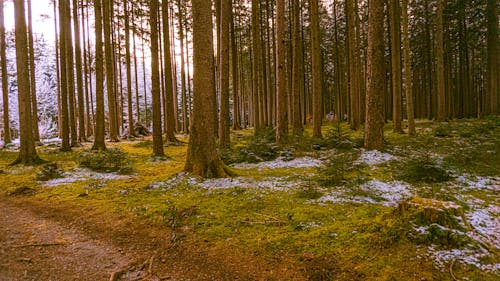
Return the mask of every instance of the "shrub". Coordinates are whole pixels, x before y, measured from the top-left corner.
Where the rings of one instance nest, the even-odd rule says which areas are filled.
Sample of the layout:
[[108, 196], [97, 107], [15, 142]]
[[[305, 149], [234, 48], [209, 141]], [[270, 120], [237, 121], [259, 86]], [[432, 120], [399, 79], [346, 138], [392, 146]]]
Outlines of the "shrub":
[[329, 160], [326, 166], [319, 168], [317, 181], [323, 186], [330, 186], [343, 185], [352, 177], [352, 173], [360, 172], [359, 167], [352, 163], [357, 159], [357, 155], [353, 154], [341, 154], [336, 156]]
[[328, 130], [326, 134], [325, 133], [324, 144], [327, 148], [334, 148], [338, 149], [347, 150], [352, 149], [355, 145], [355, 144], [351, 138], [346, 134], [342, 130], [340, 123], [333, 129]]
[[54, 179], [63, 177], [63, 175], [64, 171], [57, 166], [58, 165], [54, 163], [50, 163], [42, 166], [40, 171], [36, 174], [36, 179], [39, 181], [46, 181]]
[[240, 163], [244, 162], [249, 163], [256, 163], [264, 161], [270, 161], [276, 159], [280, 154], [282, 147], [275, 143], [275, 131], [272, 129], [264, 129], [254, 136], [248, 146], [231, 149], [220, 150], [220, 156], [223, 161], [227, 164]]
[[449, 127], [449, 126], [440, 125], [434, 129], [433, 134], [436, 137], [449, 137], [451, 135], [451, 131]]
[[427, 183], [435, 183], [444, 182], [450, 180], [451, 178], [450, 174], [434, 160], [428, 155], [413, 158], [403, 163], [398, 172], [396, 172], [396, 176], [401, 180], [402, 180], [414, 183], [422, 182]]
[[78, 162], [81, 167], [87, 168], [97, 172], [115, 172], [122, 173], [126, 174], [132, 171], [127, 155], [122, 150], [115, 148], [102, 151], [98, 151], [88, 150], [81, 152], [78, 157]]

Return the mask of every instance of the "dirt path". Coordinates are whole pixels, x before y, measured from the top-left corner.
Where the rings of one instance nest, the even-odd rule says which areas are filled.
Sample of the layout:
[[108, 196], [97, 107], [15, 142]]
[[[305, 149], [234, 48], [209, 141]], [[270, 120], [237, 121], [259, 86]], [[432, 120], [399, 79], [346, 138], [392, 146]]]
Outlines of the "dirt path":
[[123, 253], [122, 250], [103, 242], [90, 238], [72, 225], [64, 226], [57, 222], [40, 217], [28, 210], [0, 201], [0, 280], [108, 280], [113, 272], [133, 262], [132, 258]]
[[[291, 269], [291, 265], [283, 261], [266, 261], [254, 256], [249, 256], [229, 247], [222, 250], [204, 246], [192, 241], [186, 241], [182, 247], [171, 247], [170, 240], [172, 233], [166, 229], [158, 229], [143, 222], [126, 219], [122, 221], [117, 217], [91, 216], [87, 210], [78, 210], [69, 206], [56, 206], [34, 200], [0, 196], [0, 281], [37, 280], [35, 281], [49, 280], [53, 281], [88, 280], [96, 281], [103, 280], [225, 280], [302, 280], [301, 275]], [[118, 277], [114, 279], [110, 278], [114, 273]]]

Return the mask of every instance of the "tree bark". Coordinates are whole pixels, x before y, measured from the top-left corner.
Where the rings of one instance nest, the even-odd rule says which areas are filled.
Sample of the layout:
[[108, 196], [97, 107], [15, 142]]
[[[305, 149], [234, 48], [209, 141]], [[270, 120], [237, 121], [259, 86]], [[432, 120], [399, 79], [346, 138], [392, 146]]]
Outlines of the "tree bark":
[[393, 118], [393, 131], [396, 133], [403, 133], [402, 124], [402, 107], [401, 62], [401, 36], [400, 11], [399, 0], [390, 0], [390, 16], [391, 24], [390, 28], [391, 44], [391, 62], [393, 105], [392, 120]]
[[369, 7], [368, 26], [367, 80], [366, 116], [365, 133], [365, 141], [364, 145], [367, 150], [382, 150], [384, 146], [383, 128], [384, 126], [383, 103], [385, 74], [384, 65], [384, 0], [372, 0]]
[[311, 28], [311, 39], [312, 73], [312, 100], [313, 122], [313, 137], [321, 138], [322, 136], [321, 128], [322, 122], [322, 96], [323, 86], [321, 50], [320, 41], [321, 43], [319, 24], [319, 5], [318, 0], [310, 0]]
[[32, 21], [32, 15], [31, 0], [27, 0], [28, 18], [28, 36], [29, 58], [29, 69], [31, 94], [32, 112], [33, 131], [33, 135], [35, 142], [39, 142], [40, 140], [39, 126], [38, 109], [37, 95], [36, 86], [36, 71], [35, 66], [34, 47], [34, 43]]
[[168, 4], [168, 0], [162, 0], [163, 35], [164, 47], [164, 64], [165, 86], [166, 93], [165, 98], [166, 115], [165, 119], [166, 123], [166, 140], [170, 142], [176, 142], [178, 141], [175, 136], [175, 118], [174, 103], [173, 99], [174, 95], [174, 88], [172, 78], [173, 74], [172, 67], [171, 52], [170, 51], [171, 47], [170, 36], [170, 25], [168, 13], [169, 9]]
[[0, 67], [2, 83], [3, 109], [3, 135], [4, 145], [10, 144], [12, 141], [11, 139], [9, 109], [9, 103], [8, 80], [7, 66], [6, 49], [6, 38], [5, 34], [4, 13], [4, 0], [0, 0]]
[[219, 146], [222, 148], [230, 148], [230, 128], [229, 99], [229, 79], [230, 75], [229, 70], [229, 60], [230, 56], [229, 51], [230, 37], [229, 39], [230, 31], [230, 17], [231, 9], [230, 0], [221, 0], [220, 33], [221, 31], [220, 38], [221, 40], [219, 45], [220, 49], [219, 75], [220, 95], [220, 108], [219, 131]]
[[24, 0], [14, 0], [15, 27], [16, 63], [17, 68], [18, 90], [19, 113], [20, 131], [20, 150], [18, 158], [13, 164], [35, 164], [40, 161], [36, 151], [32, 127], [33, 123], [30, 96], [29, 62], [28, 53], [25, 51], [28, 49], [27, 34], [27, 29], [25, 21], [25, 15]]
[[303, 77], [302, 50], [302, 44], [300, 36], [301, 23], [300, 16], [300, 0], [293, 0], [292, 14], [293, 12], [292, 27], [292, 54], [293, 58], [292, 73], [292, 77], [293, 83], [292, 88], [293, 116], [292, 120], [293, 124], [293, 134], [296, 136], [302, 136], [303, 132], [302, 116], [301, 111], [301, 96], [303, 96], [303, 89], [301, 81], [303, 81]]
[[213, 27], [212, 20], [212, 1], [202, 0], [192, 0], [193, 24], [193, 61], [194, 73], [193, 80], [194, 84], [193, 107], [193, 121], [189, 141], [185, 171], [204, 177], [211, 178], [222, 177], [227, 176], [222, 162], [217, 155], [215, 139], [213, 137], [215, 129], [213, 117], [215, 108], [213, 106], [215, 96], [214, 61]]
[[150, 20], [151, 42], [151, 66], [152, 88], [152, 104], [153, 142], [153, 156], [164, 156], [161, 120], [161, 98], [160, 85], [159, 66], [158, 33], [158, 0], [150, 0]]
[[73, 0], [73, 22], [75, 37], [74, 35], [75, 45], [75, 53], [76, 73], [77, 85], [78, 107], [78, 141], [81, 142], [86, 141], [85, 122], [84, 99], [83, 79], [82, 62], [82, 57], [80, 37], [80, 30], [78, 14], [78, 5], [77, 0]]
[[277, 25], [276, 38], [276, 76], [277, 80], [276, 82], [277, 104], [277, 116], [276, 141], [280, 143], [284, 142], [288, 133], [287, 104], [287, 94], [286, 71], [285, 65], [286, 59], [285, 46], [286, 30], [285, 7], [285, 0], [277, 0], [277, 6], [276, 21]]
[[103, 30], [102, 17], [101, 0], [94, 0], [95, 22], [95, 61], [96, 83], [96, 103], [95, 130], [94, 143], [92, 149], [95, 150], [106, 150], [105, 139], [105, 128], [104, 105], [104, 88], [103, 49]]
[[410, 136], [414, 136], [416, 133], [414, 115], [414, 105], [412, 89], [412, 77], [413, 73], [411, 68], [410, 45], [408, 26], [408, 0], [402, 0], [402, 14], [403, 36], [403, 46], [405, 83], [406, 107], [407, 111], [408, 127], [408, 131]]
[[487, 66], [488, 81], [487, 88], [487, 103], [489, 103], [489, 107], [487, 111], [490, 114], [499, 114], [498, 96], [500, 93], [499, 65], [498, 52], [498, 19], [497, 8], [498, 2], [495, 0], [488, 0], [487, 7], [487, 51], [488, 55]]
[[347, 39], [349, 70], [349, 92], [350, 124], [350, 128], [353, 130], [359, 130], [360, 121], [359, 114], [360, 110], [359, 85], [360, 81], [357, 82], [359, 69], [358, 62], [358, 58], [359, 54], [358, 47], [356, 43], [355, 16], [355, 6], [353, 1], [358, 1], [356, 0], [346, 0], [347, 22]]
[[444, 61], [443, 38], [443, 0], [437, 0], [437, 13], [436, 48], [437, 67], [436, 71], [437, 87], [437, 110], [436, 121], [445, 121], [446, 119], [445, 87], [444, 78]]
[[106, 85], [108, 101], [109, 132], [110, 142], [118, 142], [117, 112], [116, 101], [116, 92], [114, 86], [114, 65], [111, 32], [111, 10], [113, 7], [113, 0], [103, 0], [103, 10], [102, 8], [103, 16], [104, 41], [105, 57], [106, 79]]

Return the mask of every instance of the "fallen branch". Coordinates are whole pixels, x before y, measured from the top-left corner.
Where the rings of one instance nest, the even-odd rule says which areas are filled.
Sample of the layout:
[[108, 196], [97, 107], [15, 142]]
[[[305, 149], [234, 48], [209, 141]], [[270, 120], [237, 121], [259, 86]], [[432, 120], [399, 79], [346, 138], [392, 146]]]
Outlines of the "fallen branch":
[[29, 244], [14, 246], [14, 248], [18, 248], [33, 247], [40, 247], [55, 246], [59, 246], [67, 244], [65, 243], [35, 243], [33, 244]]
[[456, 260], [457, 259], [453, 259], [453, 261], [451, 262], [449, 270], [450, 274], [454, 281], [458, 281], [460, 280], [456, 278], [453, 272], [453, 266]]

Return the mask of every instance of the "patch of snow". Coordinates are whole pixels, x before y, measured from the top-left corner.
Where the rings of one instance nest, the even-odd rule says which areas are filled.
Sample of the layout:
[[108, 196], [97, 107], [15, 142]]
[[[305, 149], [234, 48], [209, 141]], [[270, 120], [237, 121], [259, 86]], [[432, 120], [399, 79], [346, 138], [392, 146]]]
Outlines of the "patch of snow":
[[71, 172], [67, 172], [63, 173], [63, 177], [47, 181], [42, 186], [52, 187], [72, 183], [83, 181], [92, 180], [99, 180], [103, 181], [110, 180], [117, 180], [128, 179], [132, 176], [120, 175], [113, 173], [99, 173], [86, 169], [76, 169]]
[[303, 186], [304, 183], [300, 181], [292, 181], [287, 177], [269, 177], [257, 180], [249, 178], [241, 177], [234, 178], [229, 178], [209, 179], [205, 180], [198, 184], [200, 187], [210, 190], [226, 189], [235, 188], [254, 189], [276, 191], [286, 191], [296, 187]]
[[46, 139], [42, 139], [41, 142], [45, 145], [60, 145], [62, 143], [62, 139], [58, 138], [50, 138]]
[[495, 248], [500, 249], [500, 207], [491, 204], [488, 208], [477, 209], [466, 213], [465, 215], [468, 221], [475, 230], [476, 231], [470, 232], [470, 237], [476, 240], [480, 241], [484, 241], [484, 240], [495, 247]]
[[361, 154], [357, 160], [356, 159], [355, 164], [366, 164], [371, 166], [380, 164], [391, 161], [397, 159], [397, 157], [387, 153], [383, 153], [379, 151], [375, 150], [367, 151], [363, 149]]
[[257, 163], [240, 163], [231, 165], [232, 167], [240, 169], [252, 169], [256, 168], [260, 170], [265, 169], [270, 169], [291, 168], [302, 168], [319, 167], [325, 165], [321, 160], [310, 157], [306, 157], [296, 158], [289, 161], [285, 161], [281, 156], [275, 160]]
[[482, 258], [489, 256], [488, 250], [480, 249], [476, 250], [466, 249], [437, 250], [434, 246], [430, 246], [428, 249], [429, 254], [436, 264], [441, 271], [448, 270], [446, 264], [453, 262], [461, 262], [461, 263], [474, 266], [486, 272], [492, 272], [494, 273], [500, 271], [500, 263], [485, 264], [481, 262]]
[[368, 194], [366, 196], [356, 195], [353, 196], [348, 194], [353, 189], [339, 188], [333, 192], [318, 199], [317, 202], [324, 203], [328, 202], [335, 203], [358, 203], [381, 204], [385, 206], [396, 206], [403, 200], [412, 197], [414, 194], [409, 184], [399, 181], [384, 182], [377, 180], [371, 180], [358, 187], [360, 192]]
[[468, 190], [480, 189], [481, 190], [500, 191], [500, 177], [490, 177], [474, 176], [467, 174], [463, 174], [456, 177], [456, 182], [462, 187]]

